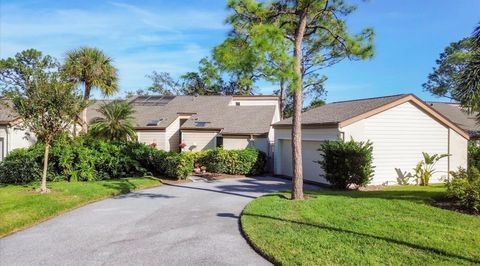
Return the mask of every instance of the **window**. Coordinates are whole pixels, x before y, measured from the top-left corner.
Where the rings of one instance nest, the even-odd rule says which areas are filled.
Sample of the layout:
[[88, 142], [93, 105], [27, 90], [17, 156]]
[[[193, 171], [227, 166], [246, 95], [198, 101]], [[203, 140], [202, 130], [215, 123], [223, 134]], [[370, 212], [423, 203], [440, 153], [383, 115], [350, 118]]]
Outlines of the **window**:
[[236, 102], [236, 106], [240, 106], [241, 105], [240, 102]]
[[159, 119], [157, 120], [152, 120], [147, 123], [147, 126], [158, 126], [163, 120], [164, 119]]
[[205, 127], [207, 123], [208, 122], [194, 122], [195, 126], [198, 127]]
[[216, 139], [216, 147], [223, 147], [223, 136], [217, 136]]

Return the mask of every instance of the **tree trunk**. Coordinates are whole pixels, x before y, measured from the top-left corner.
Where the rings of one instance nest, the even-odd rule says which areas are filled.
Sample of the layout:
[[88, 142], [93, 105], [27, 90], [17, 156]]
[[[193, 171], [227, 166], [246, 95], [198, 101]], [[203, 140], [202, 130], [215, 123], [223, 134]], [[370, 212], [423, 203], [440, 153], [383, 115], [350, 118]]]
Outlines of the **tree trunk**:
[[294, 83], [293, 108], [292, 135], [292, 147], [293, 169], [292, 192], [291, 196], [293, 200], [301, 200], [304, 198], [303, 187], [303, 178], [302, 155], [302, 132], [301, 128], [302, 124], [301, 119], [301, 115], [303, 104], [303, 85], [301, 59], [302, 61], [302, 44], [306, 26], [307, 18], [304, 11], [300, 16], [299, 25], [295, 32], [294, 59], [295, 85]]
[[38, 192], [42, 193], [46, 193], [50, 191], [46, 188], [48, 164], [49, 150], [50, 145], [49, 143], [45, 143], [44, 153], [44, 157], [43, 170], [41, 184], [40, 191]]
[[[87, 133], [88, 128], [87, 113], [87, 108], [86, 108], [82, 110], [81, 117], [81, 124], [82, 122], [81, 129], [81, 133]], [[85, 83], [84, 101], [88, 101], [90, 96], [91, 89], [91, 85], [89, 83]]]
[[283, 77], [280, 81], [280, 100], [279, 104], [280, 112], [280, 119], [282, 120], [284, 117], [284, 107], [285, 103], [284, 86], [284, 82]]

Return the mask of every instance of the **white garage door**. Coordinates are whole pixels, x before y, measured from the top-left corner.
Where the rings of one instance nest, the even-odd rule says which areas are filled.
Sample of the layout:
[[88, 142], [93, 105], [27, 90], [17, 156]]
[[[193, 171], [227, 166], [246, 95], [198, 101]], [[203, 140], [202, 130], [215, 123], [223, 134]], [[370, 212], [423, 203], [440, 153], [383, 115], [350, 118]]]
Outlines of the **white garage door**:
[[[320, 176], [324, 173], [320, 166], [316, 161], [319, 161], [321, 158], [320, 153], [318, 150], [322, 141], [302, 141], [303, 172], [303, 176], [305, 180], [323, 183], [328, 183], [324, 178]], [[280, 140], [281, 162], [281, 175], [292, 176], [293, 171], [292, 168], [292, 155], [291, 140]]]

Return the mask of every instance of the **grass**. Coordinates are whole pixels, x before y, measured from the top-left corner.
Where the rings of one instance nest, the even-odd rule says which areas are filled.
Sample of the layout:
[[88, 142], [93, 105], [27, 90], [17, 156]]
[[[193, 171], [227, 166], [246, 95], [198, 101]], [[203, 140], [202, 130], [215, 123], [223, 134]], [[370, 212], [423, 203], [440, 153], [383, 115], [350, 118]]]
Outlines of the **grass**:
[[389, 187], [381, 191], [355, 192], [319, 191], [306, 193], [313, 198], [303, 201], [292, 201], [287, 199], [288, 194], [279, 193], [267, 195], [254, 200], [244, 209], [241, 219], [242, 230], [251, 244], [262, 254], [276, 264], [285, 265], [459, 265], [480, 264], [480, 217], [460, 213], [430, 206], [432, 199], [444, 196], [445, 190], [443, 186], [420, 187], [416, 186]]
[[157, 186], [161, 184], [160, 180], [146, 177], [140, 178], [129, 178], [105, 181], [87, 182], [51, 182], [46, 185], [53, 191], [47, 194], [41, 194], [34, 192], [34, 188], [38, 188], [38, 184], [24, 185], [6, 185], [0, 186], [0, 237], [45, 220], [69, 210], [97, 200], [143, 188]]

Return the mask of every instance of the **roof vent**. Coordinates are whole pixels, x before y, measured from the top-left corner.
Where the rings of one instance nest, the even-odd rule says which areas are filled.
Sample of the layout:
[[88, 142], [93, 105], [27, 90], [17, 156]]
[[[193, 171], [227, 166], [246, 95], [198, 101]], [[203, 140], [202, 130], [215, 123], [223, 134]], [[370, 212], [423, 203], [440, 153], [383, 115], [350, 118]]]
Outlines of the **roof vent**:
[[147, 126], [157, 126], [163, 121], [163, 117], [162, 119], [154, 120], [149, 121], [146, 125]]

